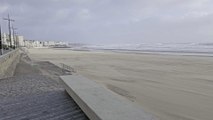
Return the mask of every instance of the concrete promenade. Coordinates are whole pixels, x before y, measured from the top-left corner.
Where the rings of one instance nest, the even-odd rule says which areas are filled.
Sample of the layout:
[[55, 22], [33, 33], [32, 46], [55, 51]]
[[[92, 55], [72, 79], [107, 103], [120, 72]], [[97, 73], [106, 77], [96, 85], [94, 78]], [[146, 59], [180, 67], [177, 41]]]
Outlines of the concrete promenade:
[[0, 80], [0, 120], [88, 120], [87, 116], [86, 116], [74, 101], [65, 91], [61, 83], [60, 84], [61, 79], [58, 77], [61, 75], [67, 75], [60, 68], [48, 62], [32, 62], [28, 56], [22, 54], [21, 61], [17, 66], [13, 77], [5, 78]]

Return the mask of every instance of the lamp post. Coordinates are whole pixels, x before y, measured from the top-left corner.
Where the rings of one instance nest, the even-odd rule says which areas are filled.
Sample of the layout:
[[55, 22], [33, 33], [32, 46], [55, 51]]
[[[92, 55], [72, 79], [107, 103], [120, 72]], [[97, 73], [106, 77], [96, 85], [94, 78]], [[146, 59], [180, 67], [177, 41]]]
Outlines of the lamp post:
[[12, 48], [12, 44], [11, 31], [11, 22], [14, 22], [16, 20], [10, 19], [9, 13], [7, 18], [3, 18], [3, 20], [7, 20], [8, 22], [8, 26], [9, 34], [10, 48]]
[[3, 47], [2, 40], [3, 42], [2, 38], [1, 25], [0, 26], [0, 55], [4, 54], [3, 53]]
[[17, 30], [17, 28], [15, 28], [12, 26], [13, 35], [14, 47], [15, 48], [17, 48], [17, 41], [15, 33], [15, 30]]
[[17, 48], [21, 47], [19, 46], [20, 42], [19, 44], [18, 32], [16, 32], [14, 33], [16, 37], [15, 36], [16, 44], [16, 48]]

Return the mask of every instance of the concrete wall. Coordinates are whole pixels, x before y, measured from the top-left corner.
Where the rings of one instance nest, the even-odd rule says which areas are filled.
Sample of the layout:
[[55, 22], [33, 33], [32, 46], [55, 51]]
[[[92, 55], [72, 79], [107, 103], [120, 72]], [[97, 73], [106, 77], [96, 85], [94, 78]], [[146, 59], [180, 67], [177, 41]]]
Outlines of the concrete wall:
[[0, 79], [13, 76], [16, 66], [20, 59], [20, 53], [18, 49], [16, 50], [14, 50], [5, 54], [0, 56]]
[[95, 82], [77, 74], [75, 75], [60, 76], [62, 80], [64, 87], [68, 93], [74, 100], [88, 117], [89, 119], [94, 120], [157, 120], [159, 119], [149, 113], [145, 112], [141, 107], [116, 94]]

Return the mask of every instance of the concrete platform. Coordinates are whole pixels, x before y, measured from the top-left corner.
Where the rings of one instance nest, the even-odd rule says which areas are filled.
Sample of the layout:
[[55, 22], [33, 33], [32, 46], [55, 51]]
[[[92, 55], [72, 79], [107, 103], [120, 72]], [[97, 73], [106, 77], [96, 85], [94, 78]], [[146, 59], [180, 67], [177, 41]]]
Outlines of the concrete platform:
[[66, 90], [69, 94], [75, 101], [89, 118], [89, 119], [94, 120], [157, 120], [157, 118], [156, 118], [150, 114], [145, 112], [142, 108], [122, 97], [114, 93], [103, 86], [100, 85], [95, 82], [88, 79], [79, 75], [70, 75], [66, 76], [60, 76], [63, 81], [64, 86]]

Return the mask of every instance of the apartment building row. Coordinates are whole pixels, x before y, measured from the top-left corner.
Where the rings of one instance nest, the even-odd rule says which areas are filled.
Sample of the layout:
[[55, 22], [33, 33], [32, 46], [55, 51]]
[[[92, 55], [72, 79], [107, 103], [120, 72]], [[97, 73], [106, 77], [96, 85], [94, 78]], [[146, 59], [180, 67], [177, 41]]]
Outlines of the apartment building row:
[[67, 43], [59, 41], [45, 41], [31, 40], [24, 40], [24, 46], [29, 48], [33, 48], [46, 47], [66, 47], [69, 45]]
[[5, 33], [3, 33], [2, 36], [2, 44], [6, 46], [11, 46], [9, 45], [16, 46], [14, 45], [20, 46], [24, 46], [24, 37], [20, 35], [14, 35], [16, 36], [11, 35], [11, 40], [10, 42], [9, 35]]
[[[54, 41], [46, 41], [30, 40], [26, 40], [25, 41], [24, 36], [16, 35], [15, 36], [11, 36], [11, 40], [12, 38], [11, 42], [12, 46], [16, 45], [20, 47], [36, 48], [37, 47], [67, 47], [68, 45], [67, 43], [59, 41], [58, 42]], [[8, 46], [10, 46], [10, 42], [9, 35], [5, 33], [3, 33], [2, 37], [2, 41], [3, 45]]]

